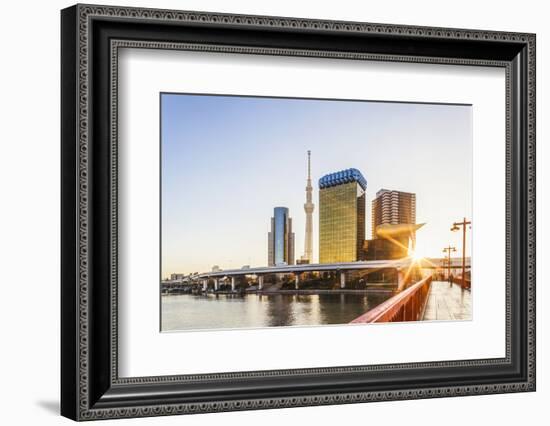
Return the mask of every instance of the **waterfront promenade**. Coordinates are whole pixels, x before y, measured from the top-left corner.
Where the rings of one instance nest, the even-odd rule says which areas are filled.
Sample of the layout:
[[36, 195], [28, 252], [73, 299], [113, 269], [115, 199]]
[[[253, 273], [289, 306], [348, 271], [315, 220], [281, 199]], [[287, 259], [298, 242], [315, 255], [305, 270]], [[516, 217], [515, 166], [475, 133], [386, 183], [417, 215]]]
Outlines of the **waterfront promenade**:
[[416, 321], [463, 320], [471, 320], [471, 290], [463, 289], [458, 285], [443, 281], [433, 281], [430, 277], [426, 277], [403, 290], [384, 302], [351, 321], [353, 323], [372, 323]]
[[426, 306], [424, 313], [423, 320], [427, 321], [452, 320], [471, 320], [471, 292], [468, 290], [462, 290], [460, 286], [456, 284], [451, 285], [445, 281], [433, 281], [431, 285]]

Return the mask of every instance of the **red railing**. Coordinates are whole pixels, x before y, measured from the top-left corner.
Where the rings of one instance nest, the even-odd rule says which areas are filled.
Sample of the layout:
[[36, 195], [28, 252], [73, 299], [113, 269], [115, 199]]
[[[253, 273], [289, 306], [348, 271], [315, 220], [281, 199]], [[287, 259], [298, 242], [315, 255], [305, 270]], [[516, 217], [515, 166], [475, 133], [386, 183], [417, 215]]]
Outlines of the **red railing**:
[[431, 276], [425, 278], [417, 283], [399, 293], [350, 322], [353, 323], [397, 322], [406, 321], [416, 321], [421, 320], [428, 298], [430, 287], [432, 280]]

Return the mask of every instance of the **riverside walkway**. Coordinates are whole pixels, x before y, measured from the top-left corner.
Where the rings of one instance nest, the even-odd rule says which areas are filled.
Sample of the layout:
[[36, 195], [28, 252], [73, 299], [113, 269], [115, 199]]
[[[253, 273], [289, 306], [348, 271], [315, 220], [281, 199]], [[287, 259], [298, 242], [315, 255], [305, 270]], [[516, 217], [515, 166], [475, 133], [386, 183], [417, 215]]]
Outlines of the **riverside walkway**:
[[432, 281], [427, 303], [424, 314], [423, 320], [431, 321], [444, 320], [471, 320], [471, 292], [468, 290], [462, 290], [459, 285], [455, 284], [449, 285], [449, 282], [439, 281]]

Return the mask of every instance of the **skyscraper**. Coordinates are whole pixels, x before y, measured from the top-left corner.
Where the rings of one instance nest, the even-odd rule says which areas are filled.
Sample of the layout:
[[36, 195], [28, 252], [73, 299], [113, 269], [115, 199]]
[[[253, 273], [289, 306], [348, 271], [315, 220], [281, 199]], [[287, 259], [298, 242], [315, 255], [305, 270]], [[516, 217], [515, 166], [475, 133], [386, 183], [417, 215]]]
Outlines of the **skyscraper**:
[[365, 238], [365, 193], [367, 182], [359, 170], [353, 168], [325, 175], [319, 181], [319, 263], [352, 262], [362, 259], [363, 246]]
[[304, 209], [306, 214], [305, 236], [304, 251], [304, 255], [300, 258], [301, 263], [311, 263], [313, 260], [313, 228], [312, 224], [313, 218], [314, 205], [312, 201], [312, 197], [311, 170], [310, 163], [311, 155], [311, 151], [307, 151], [308, 158], [307, 169], [308, 171], [306, 187], [306, 201], [304, 205]]
[[268, 234], [268, 266], [282, 265], [286, 264], [290, 265], [294, 264], [294, 245], [295, 239], [294, 234], [292, 231], [292, 220], [289, 215], [289, 210], [285, 207], [275, 207], [273, 216], [271, 219], [271, 230]]
[[382, 189], [376, 193], [376, 197], [372, 203], [372, 238], [376, 238], [376, 228], [381, 225], [416, 224], [416, 194], [392, 190]]

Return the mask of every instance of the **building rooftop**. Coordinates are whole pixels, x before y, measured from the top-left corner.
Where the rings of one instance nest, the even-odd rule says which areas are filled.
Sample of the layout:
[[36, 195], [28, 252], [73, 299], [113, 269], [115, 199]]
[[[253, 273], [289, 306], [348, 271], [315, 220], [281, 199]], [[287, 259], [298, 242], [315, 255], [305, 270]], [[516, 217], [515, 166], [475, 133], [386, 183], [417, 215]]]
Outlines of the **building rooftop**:
[[414, 193], [396, 190], [391, 190], [383, 188], [376, 192], [376, 196], [377, 198], [383, 194], [386, 193], [397, 193], [411, 195], [415, 195]]
[[319, 188], [326, 188], [352, 182], [357, 182], [361, 186], [363, 190], [366, 190], [367, 182], [363, 175], [362, 175], [360, 171], [354, 168], [348, 169], [332, 173], [325, 175], [319, 179]]

